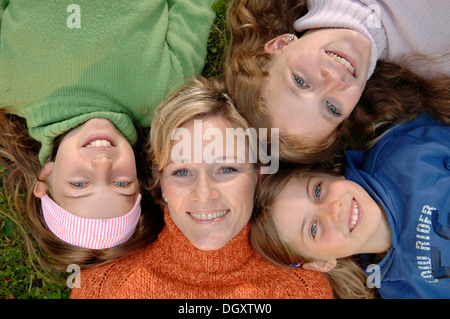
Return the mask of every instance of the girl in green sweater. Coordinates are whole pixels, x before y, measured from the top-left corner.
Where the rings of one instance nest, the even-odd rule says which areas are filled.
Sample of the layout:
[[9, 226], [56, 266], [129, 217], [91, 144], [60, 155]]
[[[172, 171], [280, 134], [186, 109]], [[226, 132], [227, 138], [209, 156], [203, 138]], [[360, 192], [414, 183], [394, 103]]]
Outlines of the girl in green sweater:
[[[54, 265], [65, 269], [68, 264], [76, 263], [85, 267], [113, 259], [132, 249], [154, 239], [163, 223], [162, 218], [147, 204], [146, 187], [148, 180], [141, 151], [140, 130], [150, 126], [153, 110], [158, 103], [190, 78], [199, 74], [203, 68], [209, 31], [214, 18], [210, 0], [186, 0], [86, 1], [0, 0], [0, 139], [3, 165], [10, 171], [6, 185], [13, 197], [15, 211], [27, 211], [24, 217], [32, 234], [40, 246], [54, 258]], [[24, 192], [28, 194], [26, 202], [19, 194]], [[141, 206], [147, 208], [141, 214]]]

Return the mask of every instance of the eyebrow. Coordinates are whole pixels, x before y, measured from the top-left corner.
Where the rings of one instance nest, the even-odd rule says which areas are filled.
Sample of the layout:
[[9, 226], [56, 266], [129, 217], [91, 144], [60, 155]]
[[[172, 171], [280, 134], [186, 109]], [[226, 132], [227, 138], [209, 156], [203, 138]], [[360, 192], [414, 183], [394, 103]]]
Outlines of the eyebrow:
[[[85, 193], [80, 194], [76, 194], [77, 192], [77, 190], [73, 190], [74, 192], [69, 191], [69, 193], [65, 188], [62, 193], [62, 196], [66, 198], [78, 199], [82, 198], [86, 198], [90, 196], [94, 195], [95, 192], [93, 191]], [[133, 188], [133, 192], [128, 194], [128, 193], [123, 192], [119, 191], [116, 191], [113, 193], [119, 195], [124, 196], [134, 196], [139, 190], [136, 185]]]
[[187, 164], [192, 163], [191, 159], [183, 156], [178, 156], [174, 158], [178, 161], [175, 162], [172, 158], [172, 156], [169, 156], [169, 159], [165, 166], [168, 166], [172, 164], [181, 164], [185, 163]]
[[313, 177], [311, 176], [306, 177], [308, 178], [308, 180], [306, 184], [306, 196], [309, 197], [310, 184]]
[[67, 193], [65, 190], [62, 195], [66, 198], [77, 198], [75, 199], [81, 198], [85, 198], [90, 196], [94, 193], [91, 192], [79, 195], [74, 195], [70, 193]]
[[[215, 163], [216, 164], [241, 164], [249, 162], [244, 158], [239, 157], [236, 155], [233, 157], [224, 155], [222, 156], [217, 156], [213, 158], [213, 162], [212, 163], [208, 163], [204, 161], [203, 156], [203, 150], [202, 153], [202, 162], [198, 163], [189, 159], [183, 157], [177, 158], [177, 162], [175, 162], [171, 159], [169, 160], [165, 166], [167, 167], [170, 165], [191, 164], [211, 164]], [[221, 162], [217, 162], [220, 158]], [[228, 162], [228, 160], [232, 160], [232, 162]], [[243, 161], [243, 162], [238, 161], [240, 160]]]
[[[95, 193], [90, 192], [90, 193], [80, 195], [76, 195], [68, 194], [64, 193], [63, 196], [64, 197], [68, 199], [77, 199], [86, 198], [91, 196]], [[117, 192], [117, 193], [114, 194], [121, 196], [128, 197], [136, 195], [135, 193], [131, 194], [126, 194]]]
[[[232, 157], [228, 156], [225, 156], [221, 159], [223, 160], [222, 163], [227, 164], [243, 164], [248, 163], [245, 158], [240, 157], [236, 156]], [[231, 162], [227, 162], [230, 160], [231, 160]]]
[[[307, 242], [305, 240], [305, 230], [304, 232], [306, 225], [306, 219], [307, 219], [305, 215], [303, 215], [302, 224], [302, 226], [301, 227], [303, 236], [302, 237], [303, 243]], [[306, 184], [306, 195], [309, 199], [310, 195], [310, 191], [309, 193], [310, 188], [310, 184], [312, 179], [313, 179], [313, 176], [307, 176], [308, 180]], [[310, 238], [308, 237], [306, 237], [306, 238]], [[308, 236], [307, 234], [306, 236]]]
[[302, 234], [301, 238], [303, 242], [304, 245], [305, 243], [305, 230], [304, 232], [306, 225], [305, 227], [306, 222], [306, 218], [305, 217], [302, 219], [302, 223], [301, 228]]

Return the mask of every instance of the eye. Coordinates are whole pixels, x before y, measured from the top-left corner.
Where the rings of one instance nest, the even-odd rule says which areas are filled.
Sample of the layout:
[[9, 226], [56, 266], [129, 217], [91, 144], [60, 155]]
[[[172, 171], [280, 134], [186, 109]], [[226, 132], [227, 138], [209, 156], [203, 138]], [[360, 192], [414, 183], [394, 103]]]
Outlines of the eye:
[[327, 102], [326, 106], [328, 111], [333, 115], [336, 116], [341, 116], [341, 114], [335, 106], [328, 102]]
[[314, 191], [314, 195], [316, 199], [320, 199], [321, 189], [321, 183], [320, 183], [315, 187]]
[[238, 171], [234, 168], [232, 167], [224, 167], [220, 169], [220, 172], [225, 174], [229, 174]]
[[173, 174], [175, 176], [184, 177], [189, 175], [189, 174], [188, 170], [184, 169], [180, 169], [176, 170]]
[[313, 222], [311, 226], [311, 227], [310, 231], [313, 238], [317, 237], [316, 236], [317, 230], [317, 222]]
[[295, 76], [293, 78], [296, 85], [301, 88], [307, 88], [308, 86], [305, 81], [302, 78]]
[[70, 183], [73, 187], [78, 188], [82, 188], [84, 187], [89, 183], [85, 182], [72, 182], [74, 183]]
[[126, 187], [130, 185], [130, 183], [126, 182], [113, 182], [116, 186], [121, 187]]

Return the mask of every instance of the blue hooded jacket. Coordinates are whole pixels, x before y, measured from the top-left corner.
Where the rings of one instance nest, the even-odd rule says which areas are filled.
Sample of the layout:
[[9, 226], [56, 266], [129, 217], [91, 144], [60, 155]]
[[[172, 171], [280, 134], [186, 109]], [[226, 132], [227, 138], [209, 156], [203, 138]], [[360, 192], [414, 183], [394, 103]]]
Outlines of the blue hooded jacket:
[[381, 277], [379, 291], [383, 298], [450, 298], [450, 127], [434, 119], [429, 114], [424, 114], [416, 120], [398, 125], [385, 134], [381, 140], [369, 150], [364, 152], [350, 151], [346, 152], [346, 178], [359, 184], [384, 208], [391, 230], [392, 246], [388, 253], [378, 264]]

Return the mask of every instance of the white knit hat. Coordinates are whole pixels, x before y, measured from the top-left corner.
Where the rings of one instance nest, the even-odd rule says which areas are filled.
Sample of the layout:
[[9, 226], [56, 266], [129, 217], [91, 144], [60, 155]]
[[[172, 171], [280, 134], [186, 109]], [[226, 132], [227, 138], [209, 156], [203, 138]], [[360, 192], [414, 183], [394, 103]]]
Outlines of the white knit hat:
[[367, 79], [369, 79], [373, 73], [378, 59], [386, 54], [387, 50], [387, 43], [385, 30], [382, 24], [381, 17], [377, 16], [382, 12], [375, 12], [375, 6], [368, 6], [356, 0], [308, 0], [308, 13], [299, 19], [294, 24], [294, 29], [298, 32], [305, 31], [310, 29], [327, 28], [342, 28], [349, 29], [360, 32], [370, 41], [371, 47], [371, 56]]

